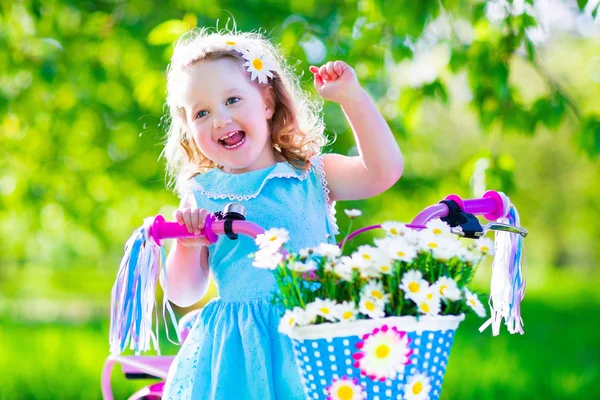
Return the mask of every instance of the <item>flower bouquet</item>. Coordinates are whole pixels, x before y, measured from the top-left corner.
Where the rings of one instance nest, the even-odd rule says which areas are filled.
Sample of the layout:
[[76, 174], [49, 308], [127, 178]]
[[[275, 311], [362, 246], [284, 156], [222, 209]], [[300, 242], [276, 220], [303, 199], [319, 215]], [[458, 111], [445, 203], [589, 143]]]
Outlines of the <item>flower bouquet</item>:
[[[413, 230], [398, 222], [384, 222], [385, 237], [374, 240], [374, 245], [362, 245], [352, 254], [344, 255], [344, 249], [328, 242], [290, 254], [284, 250], [289, 235], [284, 229], [271, 229], [255, 238], [260, 249], [254, 256], [253, 266], [272, 269], [278, 285], [273, 301], [284, 310], [278, 330], [292, 339], [296, 361], [307, 397], [311, 399], [438, 399], [456, 328], [468, 312], [485, 318], [485, 309], [476, 294], [467, 289], [477, 267], [484, 257], [493, 254], [494, 244], [490, 239], [467, 240], [457, 238], [447, 224], [438, 219], [428, 223], [426, 229]], [[360, 212], [346, 212], [352, 218]]]

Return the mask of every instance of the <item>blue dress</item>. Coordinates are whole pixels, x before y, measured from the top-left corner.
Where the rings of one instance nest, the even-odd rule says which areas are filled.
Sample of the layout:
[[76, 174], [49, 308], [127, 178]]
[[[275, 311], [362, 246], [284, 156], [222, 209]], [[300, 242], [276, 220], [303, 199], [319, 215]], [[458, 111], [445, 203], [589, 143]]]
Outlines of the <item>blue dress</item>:
[[[271, 270], [254, 268], [247, 255], [258, 250], [253, 239], [240, 235], [238, 240], [231, 240], [225, 236], [209, 247], [209, 264], [220, 295], [206, 305], [189, 333], [170, 370], [165, 387], [164, 399], [267, 400], [293, 400], [306, 398], [294, 360], [291, 340], [278, 332], [280, 312], [270, 301], [276, 286]], [[230, 202], [241, 203], [246, 209], [246, 219], [268, 229], [274, 227], [287, 229], [291, 235], [286, 247], [292, 250], [315, 246], [322, 242], [333, 242], [337, 228], [334, 215], [334, 206], [329, 204], [329, 192], [320, 157], [311, 158], [311, 168], [300, 172], [286, 162], [280, 162], [270, 167], [241, 174], [228, 174], [216, 168], [191, 180], [187, 195], [192, 195], [198, 207], [214, 212], [221, 210]]]

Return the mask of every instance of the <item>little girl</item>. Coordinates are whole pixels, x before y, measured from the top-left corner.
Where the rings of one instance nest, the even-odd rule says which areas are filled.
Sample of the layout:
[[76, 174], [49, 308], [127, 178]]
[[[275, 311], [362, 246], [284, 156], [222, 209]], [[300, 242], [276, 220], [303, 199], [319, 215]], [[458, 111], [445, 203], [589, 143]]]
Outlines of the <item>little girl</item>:
[[[310, 66], [315, 88], [322, 97], [340, 104], [352, 128], [359, 152], [355, 157], [332, 154], [320, 155], [320, 149], [325, 143], [319, 103], [309, 101], [277, 49], [261, 35], [235, 32], [211, 33], [203, 30], [187, 36], [177, 44], [168, 72], [167, 99], [171, 119], [164, 155], [182, 201], [174, 217], [191, 232], [199, 232], [208, 213], [222, 210], [228, 202], [239, 202], [247, 209], [247, 219], [266, 228], [286, 228], [290, 234], [289, 248], [296, 250], [332, 240], [337, 231], [333, 208], [336, 200], [362, 199], [382, 193], [398, 180], [403, 170], [403, 160], [398, 146], [387, 124], [357, 80], [354, 70], [342, 61], [329, 62], [321, 67]], [[240, 236], [236, 241], [223, 237], [209, 247], [203, 239], [178, 239], [167, 257], [168, 299], [182, 308], [194, 304], [205, 295], [211, 271], [219, 290], [219, 298], [205, 306], [172, 365], [165, 387], [165, 398], [171, 399], [288, 400], [305, 398], [289, 339], [278, 333], [279, 311], [269, 302], [276, 283], [270, 271], [253, 267], [249, 254], [257, 250], [252, 239]]]

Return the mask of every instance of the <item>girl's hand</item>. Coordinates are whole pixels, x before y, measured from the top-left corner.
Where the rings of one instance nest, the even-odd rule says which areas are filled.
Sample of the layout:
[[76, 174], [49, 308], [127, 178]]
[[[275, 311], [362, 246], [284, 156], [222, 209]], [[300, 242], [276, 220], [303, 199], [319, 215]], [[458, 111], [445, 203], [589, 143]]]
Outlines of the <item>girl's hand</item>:
[[343, 103], [346, 99], [350, 99], [362, 90], [358, 82], [355, 71], [347, 63], [340, 61], [330, 62], [320, 67], [312, 66], [308, 69], [314, 74], [314, 84], [317, 91], [323, 98], [339, 103]]
[[[206, 218], [209, 214], [209, 211], [205, 209], [195, 208], [183, 208], [175, 211], [174, 216], [178, 223], [182, 225], [185, 225], [189, 232], [198, 235], [204, 226]], [[184, 247], [195, 248], [206, 246], [210, 244], [208, 240], [204, 237], [197, 238], [183, 238], [177, 239], [177, 243]]]

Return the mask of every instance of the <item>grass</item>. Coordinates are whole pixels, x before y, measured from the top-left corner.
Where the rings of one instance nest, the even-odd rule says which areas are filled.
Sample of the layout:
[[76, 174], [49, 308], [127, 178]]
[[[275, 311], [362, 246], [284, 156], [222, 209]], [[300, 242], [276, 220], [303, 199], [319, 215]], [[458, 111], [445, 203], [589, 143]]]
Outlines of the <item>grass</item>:
[[[490, 331], [480, 334], [477, 329], [482, 321], [471, 314], [458, 330], [443, 387], [442, 399], [476, 399], [480, 400], [503, 399], [600, 399], [600, 338], [595, 325], [600, 318], [600, 293], [596, 290], [600, 279], [563, 272], [550, 274], [540, 274], [541, 278], [529, 277], [530, 289], [523, 305], [526, 334], [522, 336], [503, 333], [498, 337], [492, 337]], [[100, 399], [100, 374], [105, 359], [108, 354], [108, 325], [106, 320], [94, 320], [79, 324], [55, 323], [27, 323], [5, 319], [0, 321], [0, 399]], [[117, 367], [112, 375], [116, 399], [125, 398], [150, 381], [126, 381]], [[165, 340], [162, 345], [164, 353], [172, 353], [177, 349]]]

